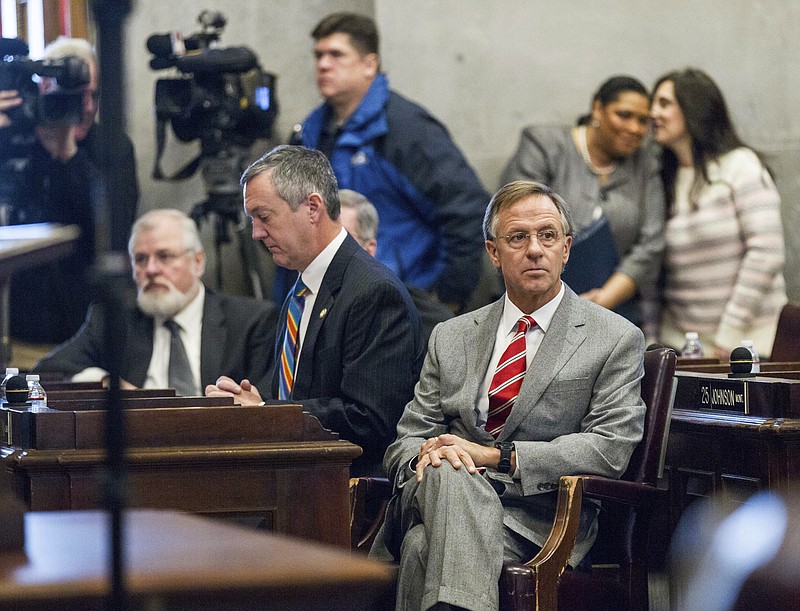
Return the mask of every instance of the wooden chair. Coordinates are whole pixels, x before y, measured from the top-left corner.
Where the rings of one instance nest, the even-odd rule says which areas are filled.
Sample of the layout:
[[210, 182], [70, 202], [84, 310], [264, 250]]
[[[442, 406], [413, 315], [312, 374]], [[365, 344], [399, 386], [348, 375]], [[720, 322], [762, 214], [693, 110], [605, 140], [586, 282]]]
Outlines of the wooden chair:
[[776, 335], [771, 355], [770, 360], [776, 362], [783, 362], [800, 361], [800, 303], [796, 302], [788, 302], [782, 309], [778, 322]]
[[[589, 475], [563, 476], [560, 481], [557, 513], [551, 533], [541, 552], [526, 564], [510, 563], [504, 567], [500, 584], [501, 609], [535, 609], [539, 611], [554, 609], [648, 609], [648, 572], [653, 565], [664, 560], [668, 542], [665, 492], [655, 486], [662, 475], [671, 410], [674, 399], [676, 355], [671, 349], [646, 351], [641, 393], [647, 408], [643, 438], [635, 451], [621, 480]], [[594, 567], [588, 572], [567, 569], [567, 563], [576, 538], [582, 501], [591, 498], [602, 502], [598, 538], [589, 554]]]
[[[501, 609], [556, 609], [560, 597], [563, 609], [622, 609], [626, 608], [647, 609], [647, 572], [651, 562], [648, 543], [658, 541], [657, 560], [662, 561], [666, 552], [668, 536], [666, 530], [650, 532], [651, 516], [667, 503], [662, 502], [663, 491], [656, 489], [656, 483], [662, 474], [671, 410], [674, 398], [676, 355], [672, 350], [664, 348], [645, 353], [645, 373], [642, 383], [642, 396], [647, 407], [643, 439], [637, 447], [622, 480], [593, 476], [566, 476], [561, 478], [557, 513], [551, 535], [540, 553], [527, 564], [506, 564], [500, 583]], [[391, 490], [391, 483], [386, 478], [354, 478], [350, 480], [351, 504], [351, 533], [353, 550], [368, 552], [383, 521]], [[611, 558], [617, 567], [609, 585], [602, 571], [595, 569], [588, 574], [565, 570], [576, 537], [583, 496], [602, 500], [604, 508], [600, 517], [600, 533], [591, 553], [592, 558], [608, 563]], [[580, 598], [580, 581], [593, 586], [595, 597]]]
[[350, 478], [350, 513], [351, 547], [353, 551], [368, 554], [378, 532], [383, 523], [387, 507], [392, 494], [392, 486], [388, 478], [374, 477]]

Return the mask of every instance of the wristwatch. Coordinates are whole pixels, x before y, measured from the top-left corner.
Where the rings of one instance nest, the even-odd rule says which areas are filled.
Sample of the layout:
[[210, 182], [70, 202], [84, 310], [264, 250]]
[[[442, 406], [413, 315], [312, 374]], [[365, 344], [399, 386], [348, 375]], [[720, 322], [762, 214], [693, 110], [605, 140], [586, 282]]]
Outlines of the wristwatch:
[[494, 447], [500, 450], [500, 458], [497, 467], [497, 471], [501, 473], [510, 473], [512, 465], [511, 460], [511, 454], [515, 449], [513, 442], [496, 442]]

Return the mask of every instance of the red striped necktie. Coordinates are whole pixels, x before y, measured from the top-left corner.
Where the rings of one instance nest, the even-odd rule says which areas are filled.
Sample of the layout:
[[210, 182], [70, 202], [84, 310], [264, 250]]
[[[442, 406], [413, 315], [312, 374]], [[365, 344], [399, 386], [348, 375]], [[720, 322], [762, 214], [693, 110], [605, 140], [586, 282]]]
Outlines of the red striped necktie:
[[496, 438], [499, 436], [512, 409], [521, 387], [526, 370], [526, 334], [528, 330], [537, 324], [532, 317], [526, 315], [519, 319], [516, 332], [514, 336], [500, 358], [489, 388], [489, 410], [485, 430]]

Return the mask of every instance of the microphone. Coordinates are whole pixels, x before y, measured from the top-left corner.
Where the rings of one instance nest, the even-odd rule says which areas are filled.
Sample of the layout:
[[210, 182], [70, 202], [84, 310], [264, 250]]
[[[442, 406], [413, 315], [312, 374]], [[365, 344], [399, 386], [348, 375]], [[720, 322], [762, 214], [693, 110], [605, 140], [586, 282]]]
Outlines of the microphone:
[[746, 377], [756, 377], [752, 372], [753, 360], [750, 350], [744, 347], [737, 347], [730, 353], [730, 366], [731, 372], [728, 377], [735, 377], [739, 378]]
[[27, 382], [24, 376], [16, 375], [8, 379], [6, 383], [6, 400], [9, 405], [23, 405], [27, 402], [28, 396], [28, 387]]
[[207, 74], [217, 75], [221, 73], [244, 73], [258, 66], [258, 61], [253, 51], [245, 47], [230, 47], [223, 49], [210, 49], [198, 54], [188, 55], [176, 58], [175, 65], [182, 73]]
[[171, 32], [163, 34], [153, 34], [147, 40], [146, 45], [149, 52], [158, 57], [166, 57], [174, 55], [183, 55], [186, 51], [197, 50], [201, 48], [200, 40], [196, 37], [192, 36], [185, 38], [178, 32]]

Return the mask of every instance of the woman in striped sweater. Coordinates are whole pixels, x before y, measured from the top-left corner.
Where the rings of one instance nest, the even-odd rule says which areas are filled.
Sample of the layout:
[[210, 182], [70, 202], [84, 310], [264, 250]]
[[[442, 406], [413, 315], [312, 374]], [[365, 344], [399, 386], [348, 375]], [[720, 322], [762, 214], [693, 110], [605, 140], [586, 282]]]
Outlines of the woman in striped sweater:
[[651, 116], [655, 140], [663, 146], [662, 173], [668, 205], [668, 215], [665, 231], [666, 244], [663, 304], [660, 331], [662, 344], [681, 347], [685, 331], [698, 331], [707, 355], [728, 359], [731, 350], [745, 338], [754, 340], [757, 352], [770, 355], [781, 306], [787, 301], [783, 276], [784, 246], [780, 212], [780, 197], [767, 169], [757, 154], [742, 143], [733, 127], [721, 92], [709, 76], [696, 68], [668, 73], [656, 82], [651, 107]]

